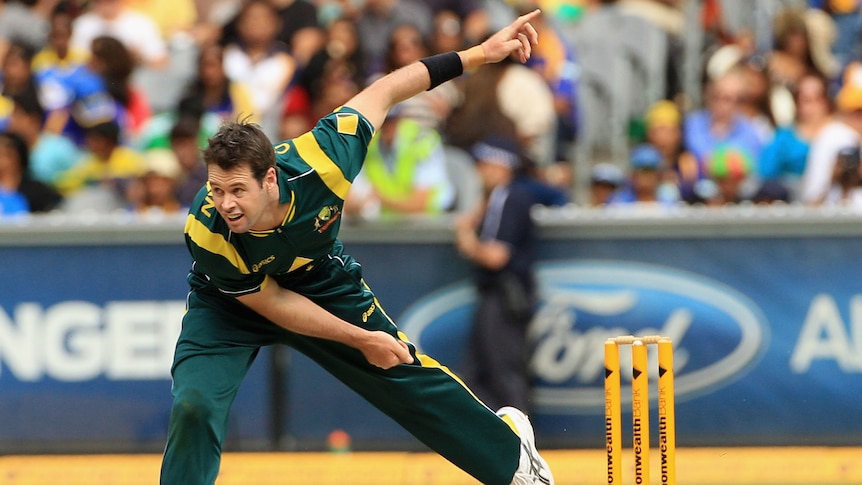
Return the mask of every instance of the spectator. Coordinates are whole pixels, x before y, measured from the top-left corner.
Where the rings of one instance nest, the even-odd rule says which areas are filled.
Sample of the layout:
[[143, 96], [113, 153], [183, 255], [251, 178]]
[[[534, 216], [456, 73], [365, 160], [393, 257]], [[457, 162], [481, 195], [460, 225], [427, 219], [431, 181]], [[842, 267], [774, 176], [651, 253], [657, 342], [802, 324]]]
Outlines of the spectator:
[[[842, 55], [839, 36], [843, 34], [839, 31], [841, 27], [828, 13], [816, 8], [807, 8], [805, 12], [805, 20], [812, 60], [818, 71], [831, 82], [837, 79], [851, 58], [844, 58]], [[859, 19], [857, 10], [857, 30], [859, 27]], [[850, 0], [856, 4], [857, 0]]]
[[31, 95], [19, 95], [13, 97], [14, 107], [10, 120], [9, 131], [19, 136], [24, 140], [29, 153], [29, 175], [36, 180], [54, 186], [62, 176], [66, 172], [78, 162], [82, 155], [77, 146], [69, 139], [61, 135], [43, 130], [44, 111], [36, 98]]
[[682, 200], [689, 202], [694, 200], [693, 191], [695, 184], [706, 176], [703, 166], [691, 152], [685, 149], [682, 140], [682, 116], [676, 104], [668, 100], [662, 100], [653, 104], [647, 111], [645, 115], [646, 142], [654, 147], [662, 154], [662, 166], [666, 168], [663, 172], [662, 180], [671, 183], [676, 186]]
[[332, 19], [326, 27], [326, 44], [312, 56], [307, 65], [300, 74], [299, 82], [295, 83], [288, 88], [283, 109], [281, 133], [283, 138], [290, 138], [311, 128], [315, 121], [350, 99], [366, 83], [365, 64], [355, 22], [345, 17]]
[[449, 48], [445, 51], [459, 49], [466, 45], [478, 44], [491, 32], [490, 19], [484, 4], [481, 0], [421, 0], [428, 6], [431, 11], [436, 23], [438, 18], [441, 14], [448, 13], [454, 15], [454, 19], [458, 22], [459, 30], [463, 31], [462, 37], [464, 41], [462, 45]]
[[394, 70], [407, 65], [415, 61], [430, 54], [430, 47], [426, 38], [414, 23], [404, 23], [394, 27], [389, 36], [387, 45], [384, 71], [380, 75], [388, 73]]
[[823, 203], [830, 191], [836, 188], [835, 169], [840, 150], [859, 145], [862, 134], [862, 63], [851, 63], [845, 71], [843, 85], [835, 100], [837, 112], [830, 122], [824, 126], [812, 140], [800, 185], [800, 198], [803, 203], [810, 205], [819, 205]]
[[681, 199], [678, 190], [674, 184], [663, 181], [662, 170], [663, 172], [661, 153], [654, 147], [645, 143], [633, 149], [630, 155], [630, 161], [631, 173], [626, 185], [614, 192], [608, 201], [608, 205], [625, 205], [629, 204], [650, 205], [673, 205]]
[[553, 159], [552, 142], [555, 131], [556, 116], [552, 91], [538, 72], [507, 59], [500, 63], [482, 66], [464, 79], [463, 90], [464, 99], [470, 100], [456, 107], [447, 121], [444, 131], [447, 143], [469, 150], [474, 144], [491, 135], [512, 136], [523, 147], [527, 157], [544, 167]]
[[231, 80], [227, 75], [224, 68], [224, 49], [217, 45], [213, 44], [202, 47], [198, 59], [197, 73], [191, 86], [187, 89], [184, 97], [179, 101], [180, 112], [199, 115], [210, 114], [214, 115], [219, 121], [249, 117], [253, 120], [258, 118], [254, 105], [250, 87], [244, 82], [240, 80]]
[[88, 151], [81, 161], [64, 174], [58, 182], [59, 190], [68, 198], [75, 197], [80, 192], [91, 188], [113, 199], [117, 207], [125, 207], [126, 191], [131, 181], [144, 174], [146, 167], [142, 154], [120, 143], [120, 128], [115, 122], [105, 122], [86, 129], [85, 141]]
[[[40, 101], [46, 112], [45, 131], [69, 137], [77, 146], [84, 146], [84, 129], [108, 121], [125, 124], [123, 110], [113, 98], [100, 74], [91, 69], [91, 46], [79, 47], [71, 44], [72, 29], [74, 25], [72, 16], [65, 4], [61, 4], [51, 16], [50, 44], [35, 57], [33, 62], [35, 79], [38, 87]], [[94, 63], [113, 65], [114, 60], [101, 61], [97, 59]], [[115, 86], [115, 90], [121, 87]]]
[[380, 128], [379, 133], [370, 143], [363, 168], [355, 180], [345, 202], [345, 215], [375, 218], [381, 215], [439, 214], [450, 209], [454, 203], [455, 191], [446, 169], [445, 156], [441, 139], [436, 131], [402, 115], [403, 107], [398, 104], [389, 114]]
[[590, 190], [589, 205], [595, 207], [605, 206], [611, 201], [612, 195], [625, 184], [625, 175], [620, 168], [613, 164], [608, 162], [595, 163], [591, 170], [589, 190]]
[[407, 23], [415, 24], [424, 38], [429, 38], [432, 32], [432, 13], [426, 4], [419, 0], [366, 0], [365, 5], [356, 21], [359, 35], [362, 40], [363, 56], [367, 63], [365, 70], [370, 76], [386, 72], [385, 61], [387, 46], [391, 33], [397, 26]]
[[678, 95], [683, 94], [683, 74], [684, 70], [686, 42], [686, 4], [680, 1], [668, 0], [619, 0], [618, 5], [622, 13], [642, 18], [663, 31], [667, 39], [667, 49], [666, 88], [663, 94], [667, 99], [677, 99]]
[[158, 69], [166, 67], [169, 59], [167, 46], [155, 21], [146, 15], [128, 7], [125, 0], [93, 0], [90, 10], [75, 18], [73, 25], [73, 32], [70, 41], [72, 48], [90, 50], [93, 40], [98, 37], [109, 36], [118, 39], [130, 52], [136, 63]]
[[775, 82], [792, 89], [799, 80], [806, 74], [815, 73], [826, 76], [833, 73], [826, 73], [820, 70], [814, 60], [809, 34], [804, 12], [792, 9], [787, 9], [777, 15], [773, 29], [774, 42], [775, 48], [769, 53], [768, 66], [770, 76]]
[[[279, 28], [276, 33], [275, 38], [286, 47], [287, 51], [296, 62], [299, 69], [303, 68], [314, 54], [324, 45], [326, 36], [323, 30], [318, 23], [318, 16], [316, 3], [305, 0], [266, 0], [274, 7], [279, 19]], [[239, 15], [235, 15], [222, 29], [221, 44], [226, 45], [237, 43], [241, 38], [239, 31]]]
[[744, 92], [745, 79], [738, 69], [733, 69], [712, 81], [707, 88], [705, 109], [693, 112], [685, 116], [683, 127], [684, 144], [703, 164], [712, 157], [712, 152], [721, 145], [734, 145], [749, 153], [756, 165], [763, 145], [754, 125], [742, 115], [739, 104]]
[[4, 58], [9, 48], [13, 44], [22, 45], [35, 52], [43, 48], [47, 41], [49, 28], [48, 21], [51, 12], [59, 0], [33, 0], [29, 1], [3, 0], [0, 4], [0, 62]]
[[536, 247], [536, 234], [530, 211], [534, 201], [530, 190], [513, 182], [520, 167], [520, 158], [506, 138], [494, 137], [484, 140], [475, 146], [473, 151], [484, 189], [484, 202], [477, 213], [466, 215], [456, 220], [455, 243], [459, 253], [474, 265], [477, 302], [474, 312], [472, 334], [469, 339], [461, 375], [466, 383], [485, 404], [491, 407], [507, 403], [529, 410], [528, 352], [526, 330], [534, 311], [536, 285], [533, 272]]
[[199, 121], [195, 118], [186, 116], [179, 119], [170, 131], [170, 147], [173, 151], [182, 170], [178, 177], [177, 198], [182, 207], [188, 207], [207, 180], [207, 171], [201, 157], [201, 148]]
[[782, 12], [777, 16], [775, 23], [775, 49], [770, 52], [768, 58], [767, 69], [772, 85], [770, 92], [770, 101], [776, 125], [785, 125], [793, 122], [795, 115], [795, 105], [792, 101], [792, 93], [796, 91], [798, 82], [805, 76], [814, 75], [823, 77], [831, 83], [839, 73], [840, 65], [831, 50], [832, 44], [835, 37], [835, 27], [828, 15], [818, 9], [809, 9], [802, 11], [790, 9]]
[[433, 23], [434, 29], [430, 42], [431, 53], [436, 54], [463, 49], [467, 44], [461, 20], [457, 14], [449, 10], [443, 10], [435, 14]]
[[135, 145], [143, 150], [159, 147], [170, 148], [170, 130], [182, 118], [194, 118], [200, 129], [199, 138], [203, 142], [215, 133], [222, 121], [241, 119], [258, 120], [252, 102], [251, 90], [244, 82], [230, 80], [226, 75], [223, 64], [223, 48], [216, 43], [202, 46], [198, 56], [197, 71], [192, 82], [185, 90], [175, 109], [155, 114], [143, 128]]
[[709, 176], [715, 183], [718, 190], [713, 202], [717, 205], [738, 204], [746, 198], [742, 190], [747, 177], [752, 173], [753, 163], [751, 157], [742, 149], [729, 145], [725, 145], [718, 148], [712, 152], [707, 164], [707, 172]]
[[852, 207], [857, 209], [862, 208], [862, 177], [860, 177], [860, 149], [858, 145], [841, 149], [837, 155], [834, 172], [834, 178], [835, 182], [824, 200], [823, 205], [828, 206], [839, 206]]
[[810, 10], [815, 10], [827, 17], [833, 24], [829, 37], [831, 49], [838, 72], [842, 72], [852, 61], [859, 59], [862, 52], [862, 45], [860, 45], [860, 32], [862, 32], [862, 24], [860, 24], [860, 4], [858, 0], [809, 0]]
[[91, 47], [91, 56], [88, 62], [89, 69], [101, 77], [108, 92], [114, 101], [120, 114], [121, 139], [126, 140], [133, 140], [152, 115], [148, 99], [143, 91], [134, 86], [131, 78], [134, 68], [134, 61], [130, 52], [121, 41], [111, 36], [100, 36], [93, 39]]
[[718, 207], [725, 204], [720, 196], [720, 192], [717, 183], [711, 178], [707, 177], [698, 181], [695, 185], [693, 192], [694, 198], [690, 203], [695, 206]]
[[773, 95], [772, 90], [773, 83], [761, 57], [755, 56], [744, 60], [737, 66], [744, 80], [744, 87], [739, 102], [739, 112], [754, 125], [762, 146], [769, 144], [774, 136], [776, 123], [772, 108]]
[[254, 113], [265, 132], [272, 139], [278, 139], [282, 103], [285, 92], [295, 73], [296, 63], [276, 37], [280, 28], [280, 19], [274, 6], [267, 0], [251, 0], [245, 3], [239, 14], [237, 25], [238, 40], [226, 46], [224, 54], [224, 72], [231, 81], [244, 83], [250, 88]]
[[[456, 83], [445, 83], [429, 91], [424, 92], [403, 102], [401, 106], [403, 116], [416, 120], [422, 125], [439, 131], [459, 99], [460, 94]], [[407, 23], [396, 26], [390, 35], [386, 58], [386, 73], [390, 72], [407, 65], [431, 54], [431, 48], [419, 29], [413, 23]]]
[[79, 145], [83, 144], [83, 127], [111, 119], [117, 119], [118, 113], [101, 77], [89, 70], [86, 65], [90, 55], [89, 45], [85, 48], [70, 46], [72, 31], [73, 17], [68, 3], [61, 3], [53, 12], [50, 18], [49, 43], [34, 57], [32, 65], [41, 103], [46, 112], [45, 131], [59, 135], [63, 134]]
[[2, 62], [2, 94], [7, 100], [11, 100], [11, 97], [17, 95], [38, 96], [38, 88], [33, 75], [32, 66], [32, 62], [34, 53], [28, 47], [18, 44], [12, 44]]
[[314, 78], [306, 78], [309, 91], [305, 91], [303, 87], [295, 85], [289, 89], [285, 101], [281, 127], [282, 134], [285, 136], [302, 132], [303, 128], [310, 129], [310, 123], [341, 105], [361, 90], [349, 63], [342, 59], [333, 58], [328, 60], [323, 64], [314, 67], [321, 70], [313, 74]]
[[786, 204], [791, 202], [791, 195], [787, 187], [778, 181], [772, 180], [765, 180], [752, 197], [752, 202], [758, 205]]
[[313, 99], [319, 90], [315, 83], [319, 80], [325, 66], [332, 62], [342, 63], [355, 84], [361, 87], [367, 83], [368, 74], [365, 70], [365, 63], [361, 46], [362, 41], [359, 36], [356, 23], [347, 17], [340, 17], [328, 23], [326, 29], [326, 40], [324, 45], [313, 55], [311, 60], [304, 70], [301, 82]]
[[771, 143], [765, 147], [758, 164], [759, 176], [763, 181], [774, 181], [785, 186], [791, 200], [797, 200], [800, 180], [805, 170], [811, 143], [831, 120], [833, 111], [833, 104], [828, 95], [826, 79], [814, 73], [801, 77], [797, 83], [793, 95], [795, 110], [795, 121], [791, 124], [778, 127]]
[[74, 18], [66, 3], [62, 3], [52, 11], [49, 21], [48, 41], [46, 45], [38, 51], [33, 59], [33, 71], [38, 73], [55, 68], [59, 69], [72, 70], [85, 64], [90, 54], [89, 46], [85, 47], [72, 47], [70, 43], [72, 36], [72, 23]]
[[156, 148], [144, 152], [144, 158], [146, 167], [142, 176], [136, 182], [138, 187], [139, 195], [132, 200], [132, 210], [140, 214], [154, 215], [163, 214], [177, 214], [183, 208], [177, 197], [177, 190], [178, 180], [182, 171], [176, 155], [171, 149]]
[[14, 192], [0, 186], [0, 219], [10, 216], [17, 216], [27, 214], [29, 210], [26, 199], [21, 193], [16, 191]]
[[57, 208], [62, 201], [62, 197], [53, 187], [33, 179], [29, 174], [28, 166], [29, 160], [29, 154], [26, 143], [20, 136], [12, 133], [0, 133], [0, 214], [13, 214], [25, 212], [36, 213], [48, 212]]

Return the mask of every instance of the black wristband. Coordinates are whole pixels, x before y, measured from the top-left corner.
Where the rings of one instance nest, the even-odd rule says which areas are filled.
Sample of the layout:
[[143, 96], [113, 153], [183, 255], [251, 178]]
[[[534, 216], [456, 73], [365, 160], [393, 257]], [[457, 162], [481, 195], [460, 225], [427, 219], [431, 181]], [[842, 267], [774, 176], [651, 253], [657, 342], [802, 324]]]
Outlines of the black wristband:
[[463, 64], [460, 57], [457, 52], [451, 51], [452, 52], [443, 53], [419, 59], [425, 65], [429, 72], [430, 78], [430, 86], [428, 90], [433, 89], [443, 83], [460, 76], [463, 72]]

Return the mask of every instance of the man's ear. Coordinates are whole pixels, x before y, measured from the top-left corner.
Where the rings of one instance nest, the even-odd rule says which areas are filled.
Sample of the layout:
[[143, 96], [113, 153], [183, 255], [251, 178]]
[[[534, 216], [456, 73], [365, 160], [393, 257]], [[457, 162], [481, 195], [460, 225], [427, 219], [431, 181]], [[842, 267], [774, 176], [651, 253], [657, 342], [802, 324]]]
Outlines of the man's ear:
[[264, 186], [267, 191], [271, 191], [277, 187], [277, 179], [276, 170], [274, 167], [270, 167], [267, 172], [264, 178]]

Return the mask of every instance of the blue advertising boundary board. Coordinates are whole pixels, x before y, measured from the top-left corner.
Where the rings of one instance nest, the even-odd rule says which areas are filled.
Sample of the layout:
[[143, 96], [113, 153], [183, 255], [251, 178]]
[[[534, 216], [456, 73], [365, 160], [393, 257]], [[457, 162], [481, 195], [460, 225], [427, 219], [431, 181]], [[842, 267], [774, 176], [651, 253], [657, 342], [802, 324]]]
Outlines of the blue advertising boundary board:
[[[0, 286], [0, 453], [77, 452], [157, 452], [163, 450], [170, 408], [170, 365], [188, 290], [186, 277], [191, 262], [182, 239], [182, 222], [176, 221], [125, 227], [109, 219], [100, 224], [53, 226], [38, 218], [29, 226], [0, 226], [0, 262], [4, 271]], [[270, 382], [270, 351], [264, 351], [249, 374], [236, 401], [226, 445], [228, 449], [262, 449], [271, 443]]]
[[[734, 213], [719, 217], [645, 218], [587, 214], [549, 213], [539, 218], [542, 231], [540, 274], [542, 302], [529, 334], [535, 351], [531, 363], [535, 388], [533, 417], [540, 441], [560, 447], [601, 446], [601, 343], [609, 334], [661, 332], [674, 338], [677, 367], [677, 426], [680, 445], [858, 445], [862, 440], [854, 401], [862, 385], [862, 292], [858, 291], [860, 217], [855, 215], [771, 215], [747, 220]], [[167, 421], [170, 383], [166, 370], [186, 290], [184, 278], [189, 260], [181, 241], [181, 226], [173, 222], [122, 233], [107, 226], [94, 228], [0, 227], [0, 256], [6, 277], [0, 287], [0, 447], [5, 452], [40, 450], [111, 450], [156, 451], [161, 448]], [[469, 267], [454, 252], [446, 224], [344, 227], [346, 249], [363, 264], [364, 274], [383, 305], [416, 344], [457, 371], [469, 325], [472, 298]], [[229, 449], [259, 449], [276, 446], [294, 449], [321, 449], [330, 430], [345, 429], [359, 448], [419, 448], [415, 439], [303, 357], [291, 351], [285, 369], [273, 369], [269, 355], [262, 354], [240, 393], [232, 417]], [[270, 380], [274, 370], [287, 371], [283, 412], [273, 416]], [[283, 435], [276, 445], [271, 438], [277, 423], [283, 423]]]

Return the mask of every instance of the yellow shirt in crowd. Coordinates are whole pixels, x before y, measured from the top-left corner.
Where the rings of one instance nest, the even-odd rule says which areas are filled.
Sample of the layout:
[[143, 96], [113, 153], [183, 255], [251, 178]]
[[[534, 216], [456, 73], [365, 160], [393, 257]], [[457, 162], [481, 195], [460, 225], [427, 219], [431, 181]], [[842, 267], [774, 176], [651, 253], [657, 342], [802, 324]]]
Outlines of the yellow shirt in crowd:
[[144, 174], [146, 170], [146, 165], [144, 157], [140, 152], [125, 146], [119, 146], [113, 150], [107, 161], [92, 154], [86, 155], [81, 162], [73, 167], [61, 177], [57, 184], [58, 190], [65, 195], [70, 195], [88, 186], [121, 179], [128, 179], [138, 177]]

